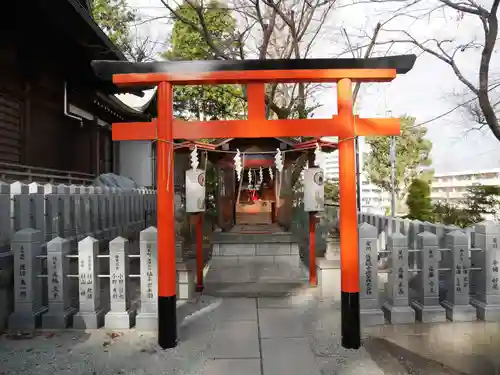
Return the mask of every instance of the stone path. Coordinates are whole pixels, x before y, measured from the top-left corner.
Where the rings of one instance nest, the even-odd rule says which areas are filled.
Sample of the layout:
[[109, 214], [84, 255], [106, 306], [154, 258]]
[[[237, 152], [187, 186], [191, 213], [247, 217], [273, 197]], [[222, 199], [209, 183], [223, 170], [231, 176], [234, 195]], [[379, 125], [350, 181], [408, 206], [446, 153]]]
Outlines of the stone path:
[[358, 351], [342, 349], [340, 342], [340, 310], [337, 304], [318, 300], [310, 293], [304, 293], [284, 298], [272, 298], [224, 299], [202, 296], [195, 302], [180, 304], [178, 308], [180, 345], [172, 350], [162, 351], [157, 347], [154, 333], [140, 334], [132, 330], [125, 332], [108, 332], [101, 330], [90, 332], [41, 332], [34, 335], [0, 335], [0, 374], [81, 375], [157, 375], [164, 374], [205, 375], [335, 375], [429, 374], [456, 375], [461, 373], [446, 368], [436, 361], [413, 353], [383, 339], [380, 330], [365, 338], [364, 347]]

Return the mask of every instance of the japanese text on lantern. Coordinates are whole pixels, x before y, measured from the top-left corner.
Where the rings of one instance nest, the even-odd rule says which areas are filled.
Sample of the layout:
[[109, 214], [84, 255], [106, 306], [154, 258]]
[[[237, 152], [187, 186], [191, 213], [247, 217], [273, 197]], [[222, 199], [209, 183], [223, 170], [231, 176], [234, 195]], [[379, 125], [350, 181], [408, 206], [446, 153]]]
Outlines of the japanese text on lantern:
[[20, 246], [19, 253], [19, 299], [24, 300], [26, 300], [28, 296], [27, 295], [27, 289], [26, 278], [27, 274], [26, 263], [26, 255], [25, 250], [23, 246]]
[[55, 300], [60, 298], [60, 276], [58, 272], [58, 258], [55, 254], [51, 259], [52, 273], [50, 276], [49, 283], [50, 283], [49, 288], [51, 294], [51, 298]]
[[92, 257], [88, 255], [87, 263], [87, 267], [85, 267], [85, 261], [81, 258], [79, 266], [80, 270], [79, 275], [80, 273], [80, 280], [79, 282], [80, 286], [79, 291], [80, 289], [80, 298], [87, 299], [92, 299], [93, 295], [93, 282], [92, 261]]
[[124, 278], [125, 280], [124, 268], [121, 263], [120, 257], [117, 253], [114, 257], [113, 267], [113, 271], [111, 275], [112, 291], [112, 298], [116, 300], [117, 299], [124, 300]]
[[153, 278], [152, 257], [152, 246], [151, 244], [147, 244], [147, 249], [146, 253], [147, 259], [147, 297], [148, 299], [152, 299], [154, 298], [153, 289]]
[[365, 254], [365, 279], [366, 295], [371, 295], [372, 293], [372, 261], [371, 257], [372, 247], [372, 241], [367, 241], [366, 243]]

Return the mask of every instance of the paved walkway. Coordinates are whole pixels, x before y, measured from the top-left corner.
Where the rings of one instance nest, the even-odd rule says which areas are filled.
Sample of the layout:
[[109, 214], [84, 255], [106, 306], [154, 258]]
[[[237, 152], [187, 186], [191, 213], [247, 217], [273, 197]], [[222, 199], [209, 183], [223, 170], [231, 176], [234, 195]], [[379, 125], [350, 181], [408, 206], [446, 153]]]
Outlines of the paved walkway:
[[[0, 335], [0, 374], [81, 375], [150, 375], [171, 374], [196, 375], [329, 375], [436, 374], [457, 375], [462, 373], [447, 368], [430, 355], [424, 356], [415, 349], [416, 345], [412, 348], [397, 342], [397, 338], [405, 338], [406, 345], [411, 341], [407, 338], [416, 334], [411, 330], [399, 336], [376, 329], [369, 330], [362, 349], [358, 351], [342, 349], [340, 342], [340, 312], [338, 304], [320, 301], [308, 292], [285, 298], [272, 298], [224, 299], [202, 296], [196, 302], [180, 304], [178, 309], [180, 345], [173, 350], [163, 351], [157, 348], [155, 334], [140, 334], [132, 330], [125, 332], [108, 332], [101, 330], [90, 332], [42, 332], [35, 335]], [[485, 375], [495, 374], [489, 370], [469, 373]], [[422, 327], [420, 344], [425, 331]]]

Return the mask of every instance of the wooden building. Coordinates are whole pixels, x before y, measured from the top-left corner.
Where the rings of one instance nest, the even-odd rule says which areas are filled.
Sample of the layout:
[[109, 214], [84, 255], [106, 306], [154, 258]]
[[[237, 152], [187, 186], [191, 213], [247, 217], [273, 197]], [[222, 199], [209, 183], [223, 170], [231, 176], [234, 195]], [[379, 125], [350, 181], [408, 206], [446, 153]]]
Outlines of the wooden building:
[[94, 59], [126, 60], [92, 19], [83, 0], [33, 0], [29, 2], [10, 1], [3, 4], [0, 26], [0, 180], [48, 181], [81, 183], [90, 181], [94, 176], [116, 170], [117, 148], [112, 144], [110, 124], [115, 121], [135, 121], [148, 120], [147, 116], [126, 106], [113, 95], [115, 87], [108, 87], [93, 74], [90, 63]]

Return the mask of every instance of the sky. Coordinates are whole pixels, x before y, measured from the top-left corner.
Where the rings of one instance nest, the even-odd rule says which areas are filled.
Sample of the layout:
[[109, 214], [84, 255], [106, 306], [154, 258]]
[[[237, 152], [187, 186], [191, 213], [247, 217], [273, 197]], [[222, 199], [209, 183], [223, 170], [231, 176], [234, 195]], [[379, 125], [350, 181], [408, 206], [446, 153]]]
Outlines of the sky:
[[[384, 117], [389, 110], [393, 116], [406, 115], [416, 117], [416, 124], [433, 120], [424, 126], [428, 128], [427, 138], [433, 142], [432, 158], [435, 171], [439, 173], [481, 170], [500, 167], [500, 145], [489, 129], [473, 130], [474, 124], [463, 110], [459, 109], [445, 116], [441, 116], [469, 98], [462, 95], [466, 92], [465, 87], [456, 77], [449, 65], [428, 54], [421, 54], [418, 58], [413, 70], [405, 75], [399, 76], [391, 83], [366, 84], [362, 87], [356, 107], [360, 117]], [[394, 12], [394, 4], [384, 6], [372, 3], [341, 8], [333, 11], [324, 26], [324, 32], [313, 48], [311, 57], [334, 57], [347, 47], [345, 41], [337, 32], [342, 27], [346, 29], [353, 45], [366, 44], [368, 40], [359, 38], [363, 29], [370, 35], [377, 21], [386, 21]], [[406, 30], [419, 41], [426, 40], [430, 38], [449, 39], [462, 43], [468, 42], [475, 37], [481, 40], [482, 26], [474, 17], [468, 16], [459, 19], [455, 11], [434, 12], [431, 16], [416, 20], [401, 16], [388, 23], [386, 28], [392, 30]], [[161, 17], [142, 26], [138, 31], [141, 37], [147, 36], [152, 40], [162, 41], [158, 45], [159, 50], [165, 48], [170, 29], [169, 19], [162, 17], [168, 14], [159, 0], [128, 0], [129, 5], [137, 9], [145, 17]], [[476, 83], [480, 54], [479, 50], [461, 52], [456, 59], [458, 67], [471, 82]], [[336, 91], [334, 86], [323, 89], [315, 98], [323, 106], [315, 111], [314, 117], [327, 118], [336, 113]], [[389, 54], [397, 54], [411, 52], [408, 44], [399, 43], [391, 47]], [[500, 74], [500, 46], [497, 46], [490, 71]], [[381, 34], [379, 41], [383, 42], [389, 38], [402, 38], [401, 32], [385, 33]], [[376, 48], [376, 54], [387, 53], [387, 44]], [[492, 0], [479, 1], [487, 6]], [[429, 5], [437, 1], [428, 0], [424, 3]], [[348, 54], [342, 57], [353, 57]]]

